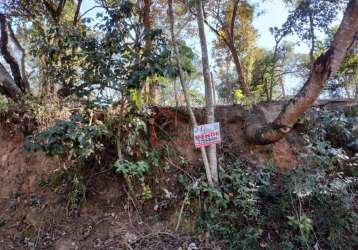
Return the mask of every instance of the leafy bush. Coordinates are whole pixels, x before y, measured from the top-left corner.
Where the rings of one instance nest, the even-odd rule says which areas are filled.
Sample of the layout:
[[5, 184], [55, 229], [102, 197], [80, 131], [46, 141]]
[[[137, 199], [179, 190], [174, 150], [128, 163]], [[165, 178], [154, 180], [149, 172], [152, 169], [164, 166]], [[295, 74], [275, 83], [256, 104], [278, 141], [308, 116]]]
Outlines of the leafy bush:
[[[355, 249], [358, 245], [358, 239], [356, 233], [358, 226], [356, 207], [356, 198], [358, 183], [358, 179], [354, 177], [345, 177], [341, 174], [332, 174], [330, 170], [325, 171], [321, 169], [309, 169], [302, 166], [287, 176], [281, 177], [271, 169], [263, 169], [249, 173], [240, 164], [236, 163], [223, 174], [221, 186], [214, 189], [202, 184], [196, 191], [196, 197], [203, 199], [206, 207], [198, 221], [198, 229], [209, 232], [211, 236], [217, 240], [222, 240], [227, 249], [311, 249], [315, 247], [321, 249]], [[276, 182], [278, 177], [280, 184]]]
[[34, 151], [41, 151], [50, 156], [68, 156], [73, 160], [87, 159], [92, 156], [93, 156], [99, 151], [103, 150], [103, 145], [100, 139], [108, 133], [106, 128], [100, 121], [93, 124], [85, 117], [79, 114], [76, 114], [71, 117], [69, 121], [59, 121], [52, 127], [47, 130], [26, 138], [24, 149], [29, 152]]
[[337, 148], [341, 148], [352, 151], [357, 154], [358, 148], [351, 147], [357, 142], [358, 134], [358, 116], [354, 114], [353, 108], [344, 112], [340, 111], [322, 111], [318, 110], [315, 118], [306, 123], [308, 132], [306, 137], [309, 142], [320, 143], [328, 143], [331, 147]]
[[220, 188], [213, 188], [209, 187], [205, 184], [201, 185], [195, 194], [205, 197], [204, 201], [207, 208], [202, 214], [198, 222], [199, 228], [209, 232], [217, 238], [225, 240], [228, 249], [254, 249], [258, 247], [258, 240], [261, 236], [262, 232], [259, 221], [260, 221], [259, 199], [258, 195], [259, 189], [267, 184], [260, 180], [266, 180], [266, 170], [256, 173], [256, 176], [248, 173], [241, 162], [235, 162], [233, 165], [228, 167], [226, 171], [222, 174], [221, 184]]
[[115, 172], [118, 173], [132, 176], [139, 177], [143, 177], [144, 173], [148, 171], [149, 167], [148, 163], [146, 161], [130, 162], [126, 160], [122, 161], [116, 161], [114, 165]]

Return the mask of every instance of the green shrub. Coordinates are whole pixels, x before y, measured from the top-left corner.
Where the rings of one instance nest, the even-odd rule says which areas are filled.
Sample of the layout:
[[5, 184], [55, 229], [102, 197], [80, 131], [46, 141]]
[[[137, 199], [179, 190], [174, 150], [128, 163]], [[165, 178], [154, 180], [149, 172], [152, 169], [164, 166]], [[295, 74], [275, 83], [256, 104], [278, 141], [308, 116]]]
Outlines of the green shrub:
[[198, 221], [198, 228], [209, 232], [217, 238], [223, 240], [229, 249], [255, 249], [259, 247], [259, 240], [263, 231], [261, 228], [260, 221], [259, 196], [258, 198], [259, 189], [267, 184], [260, 180], [268, 180], [265, 171], [257, 173], [257, 176], [249, 174], [245, 169], [245, 166], [240, 162], [236, 162], [227, 168], [221, 175], [221, 186], [217, 188], [208, 187], [206, 183], [201, 185], [195, 193], [205, 198], [204, 199], [207, 209], [203, 212]]
[[41, 151], [50, 156], [70, 156], [71, 159], [79, 160], [88, 158], [95, 155], [98, 151], [102, 151], [104, 147], [100, 139], [108, 133], [106, 128], [100, 121], [93, 124], [85, 117], [80, 114], [74, 114], [69, 121], [60, 120], [54, 126], [43, 132], [27, 137], [25, 143], [24, 149], [28, 152]]
[[116, 161], [114, 165], [115, 172], [118, 173], [135, 177], [143, 177], [146, 171], [147, 172], [149, 168], [149, 164], [146, 161], [130, 162], [126, 160], [122, 161]]
[[[211, 237], [224, 243], [224, 249], [358, 249], [358, 228], [357, 197], [358, 179], [350, 169], [358, 167], [358, 159], [347, 145], [357, 138], [357, 117], [347, 116], [343, 113], [333, 112], [318, 113], [316, 118], [306, 122], [306, 132], [302, 135], [305, 140], [306, 144], [300, 155], [301, 165], [286, 176], [279, 175], [272, 167], [256, 166], [256, 169], [249, 168], [240, 162], [225, 165], [222, 173], [220, 186], [216, 188], [210, 188], [205, 184], [201, 184], [193, 197], [204, 201], [204, 209], [198, 221], [198, 229], [210, 233]], [[342, 140], [338, 144], [334, 141], [337, 136]]]

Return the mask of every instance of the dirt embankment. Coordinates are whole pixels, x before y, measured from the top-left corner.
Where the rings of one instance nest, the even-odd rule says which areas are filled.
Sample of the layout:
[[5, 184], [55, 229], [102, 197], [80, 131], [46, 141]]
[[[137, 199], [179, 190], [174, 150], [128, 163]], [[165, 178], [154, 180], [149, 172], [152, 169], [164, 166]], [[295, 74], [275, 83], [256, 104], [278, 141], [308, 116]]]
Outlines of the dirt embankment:
[[[153, 202], [149, 202], [144, 208], [146, 212], [140, 212], [131, 206], [125, 182], [111, 171], [95, 174], [88, 179], [86, 197], [74, 212], [69, 211], [69, 193], [66, 182], [62, 178], [58, 178], [65, 163], [49, 158], [39, 153], [24, 153], [22, 149], [24, 136], [16, 132], [11, 135], [0, 133], [0, 250], [14, 249], [19, 250], [51, 249], [60, 250], [89, 249], [135, 249], [176, 250], [181, 248], [193, 250], [200, 246], [200, 249], [215, 249], [193, 236], [183, 235], [175, 232], [173, 224], [178, 216], [174, 208], [173, 217], [160, 215]], [[45, 182], [57, 181], [57, 185], [44, 187]]]
[[[245, 128], [256, 122], [272, 122], [278, 115], [285, 103], [283, 102], [264, 102], [256, 105], [252, 108], [248, 109], [238, 105], [227, 105], [217, 106], [215, 110], [216, 120], [220, 123], [220, 127], [222, 142], [218, 147], [219, 160], [223, 162], [227, 159], [239, 159], [247, 164], [252, 166], [273, 164], [284, 174], [295, 168], [299, 162], [297, 156], [301, 151], [304, 143], [302, 138], [303, 126], [298, 124], [290, 134], [285, 138], [275, 143], [266, 146], [249, 144], [245, 139]], [[161, 107], [155, 109], [156, 115], [152, 122], [151, 131], [151, 138], [152, 144], [158, 147], [165, 145], [170, 145], [176, 148], [181, 155], [193, 165], [202, 166], [201, 154], [199, 150], [194, 149], [193, 144], [192, 125], [191, 127], [189, 116], [185, 108], [178, 109]], [[358, 106], [358, 102], [354, 100], [318, 100], [311, 109], [306, 112], [305, 116], [312, 116], [315, 112], [316, 108], [327, 110], [343, 110]], [[194, 110], [199, 124], [205, 124], [206, 122], [204, 109], [199, 108]]]
[[[59, 250], [72, 249], [176, 249], [194, 249], [196, 245], [204, 249], [214, 249], [216, 247], [206, 242], [201, 241], [202, 237], [183, 236], [172, 231], [175, 226], [182, 201], [185, 195], [175, 189], [175, 178], [178, 168], [161, 175], [162, 180], [159, 185], [156, 178], [151, 179], [156, 195], [161, 192], [163, 199], [169, 194], [174, 196], [169, 207], [161, 200], [150, 202], [144, 206], [144, 218], [132, 206], [123, 180], [109, 171], [94, 175], [89, 178], [87, 194], [86, 198], [74, 215], [68, 217], [68, 191], [64, 182], [60, 183], [54, 188], [42, 188], [43, 181], [60, 172], [65, 163], [48, 158], [39, 153], [23, 153], [22, 148], [24, 137], [21, 133], [7, 133], [5, 128], [0, 135], [0, 249], [55, 249]], [[250, 165], [266, 165], [271, 162], [280, 168], [281, 172], [287, 172], [298, 164], [297, 156], [303, 145], [299, 126], [286, 138], [274, 144], [265, 146], [249, 145], [244, 138], [245, 120], [254, 112], [261, 119], [272, 121], [282, 107], [282, 103], [268, 103], [260, 105], [249, 111], [239, 106], [220, 106], [216, 108], [217, 120], [221, 123], [222, 142], [218, 148], [219, 159], [222, 163], [231, 159], [239, 159]], [[192, 171], [202, 167], [199, 151], [193, 148], [191, 126], [185, 109], [159, 108], [150, 126], [150, 140], [154, 146], [171, 145], [188, 161]], [[329, 102], [316, 104], [329, 109], [337, 109], [351, 104]], [[203, 109], [195, 109], [199, 123], [205, 123]], [[166, 211], [159, 216], [158, 208]]]
[[61, 167], [55, 160], [46, 157], [39, 153], [34, 153], [28, 154], [23, 152], [22, 148], [24, 140], [23, 135], [19, 134], [11, 136], [5, 135], [3, 131], [0, 135], [0, 184], [0, 197], [2, 198], [11, 196], [11, 194], [22, 193], [32, 191], [36, 191], [38, 187], [38, 183], [42, 175], [47, 174]]
[[[271, 145], [261, 146], [249, 144], [245, 139], [244, 129], [247, 125], [246, 120], [252, 113], [240, 106], [218, 106], [216, 109], [216, 118], [220, 125], [222, 141], [218, 148], [218, 154], [222, 163], [229, 159], [239, 159], [250, 165], [266, 165], [269, 163], [275, 164], [282, 172], [286, 172], [296, 167], [297, 163], [296, 156], [300, 149], [302, 144], [296, 130], [286, 138]], [[159, 147], [163, 145], [171, 145], [177, 149], [191, 164], [198, 165], [202, 165], [201, 155], [199, 150], [194, 149], [193, 142], [192, 129], [189, 118], [185, 109], [176, 110], [171, 108], [160, 108], [157, 112], [151, 131], [151, 139], [153, 144]], [[262, 105], [255, 108], [253, 112], [261, 113], [260, 119], [265, 119], [271, 121], [279, 111], [280, 105], [268, 105], [267, 107]], [[202, 108], [195, 111], [199, 124], [206, 123]]]

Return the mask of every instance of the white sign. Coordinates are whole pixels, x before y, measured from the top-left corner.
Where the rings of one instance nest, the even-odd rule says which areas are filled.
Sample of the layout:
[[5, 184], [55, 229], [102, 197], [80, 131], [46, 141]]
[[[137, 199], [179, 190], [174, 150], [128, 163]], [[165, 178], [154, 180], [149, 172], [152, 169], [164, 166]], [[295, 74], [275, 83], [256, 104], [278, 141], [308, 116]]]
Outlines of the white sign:
[[194, 128], [194, 137], [195, 147], [198, 148], [205, 147], [213, 144], [217, 144], [220, 143], [221, 139], [220, 132], [220, 125], [217, 121], [216, 123], [206, 124], [195, 127]]

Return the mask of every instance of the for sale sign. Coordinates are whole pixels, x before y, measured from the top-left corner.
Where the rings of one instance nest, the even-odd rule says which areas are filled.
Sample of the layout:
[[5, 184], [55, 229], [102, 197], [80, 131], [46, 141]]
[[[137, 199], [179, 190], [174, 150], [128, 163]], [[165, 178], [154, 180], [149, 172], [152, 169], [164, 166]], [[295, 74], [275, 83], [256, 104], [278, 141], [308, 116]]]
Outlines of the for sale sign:
[[220, 126], [218, 122], [216, 123], [206, 124], [195, 127], [194, 128], [194, 137], [195, 147], [198, 148], [220, 143], [221, 139], [220, 132]]

